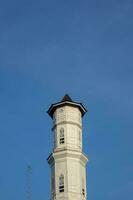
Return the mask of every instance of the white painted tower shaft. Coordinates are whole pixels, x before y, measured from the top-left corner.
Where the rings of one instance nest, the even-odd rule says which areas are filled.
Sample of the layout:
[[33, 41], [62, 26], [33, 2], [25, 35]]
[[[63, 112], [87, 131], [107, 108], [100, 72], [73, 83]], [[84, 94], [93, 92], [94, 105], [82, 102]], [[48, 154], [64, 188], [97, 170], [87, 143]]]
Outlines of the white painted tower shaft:
[[82, 117], [86, 111], [82, 104], [76, 103], [72, 101], [68, 95], [66, 95], [61, 102], [56, 104], [52, 104], [48, 112], [51, 117], [52, 117], [53, 121], [53, 125], [52, 129], [53, 135], [53, 151], [48, 158], [48, 162], [51, 168], [51, 200], [87, 200], [86, 183], [86, 164], [88, 160], [86, 156], [82, 151]]

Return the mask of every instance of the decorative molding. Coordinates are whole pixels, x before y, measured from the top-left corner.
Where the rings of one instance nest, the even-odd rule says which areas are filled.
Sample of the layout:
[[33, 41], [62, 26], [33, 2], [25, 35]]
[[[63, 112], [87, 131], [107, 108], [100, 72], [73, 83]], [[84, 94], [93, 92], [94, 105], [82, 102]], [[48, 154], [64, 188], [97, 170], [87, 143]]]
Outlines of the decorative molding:
[[81, 161], [83, 164], [84, 166], [88, 161], [89, 160], [88, 157], [82, 152], [81, 152], [74, 150], [76, 151], [67, 150], [61, 151], [63, 150], [59, 150], [51, 154], [50, 155], [47, 159], [49, 164], [52, 164], [55, 160], [57, 161], [59, 159], [63, 159], [70, 158], [77, 159], [81, 160]]
[[79, 124], [75, 122], [69, 121], [63, 121], [61, 122], [60, 122], [54, 125], [51, 130], [54, 131], [55, 128], [59, 125], [69, 124], [78, 126], [82, 131], [82, 126]]

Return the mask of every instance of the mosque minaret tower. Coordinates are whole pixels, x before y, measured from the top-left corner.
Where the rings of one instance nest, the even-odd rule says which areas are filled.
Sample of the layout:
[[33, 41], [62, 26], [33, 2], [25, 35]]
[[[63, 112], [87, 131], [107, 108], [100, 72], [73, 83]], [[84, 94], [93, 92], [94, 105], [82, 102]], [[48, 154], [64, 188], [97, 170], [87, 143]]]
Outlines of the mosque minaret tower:
[[82, 128], [82, 118], [87, 111], [82, 103], [75, 102], [66, 94], [61, 101], [51, 105], [48, 112], [53, 121], [53, 125], [52, 129], [53, 135], [53, 151], [47, 159], [51, 169], [51, 200], [87, 200], [86, 183], [86, 164], [88, 160], [87, 156], [83, 153], [82, 148], [82, 135], [83, 137]]

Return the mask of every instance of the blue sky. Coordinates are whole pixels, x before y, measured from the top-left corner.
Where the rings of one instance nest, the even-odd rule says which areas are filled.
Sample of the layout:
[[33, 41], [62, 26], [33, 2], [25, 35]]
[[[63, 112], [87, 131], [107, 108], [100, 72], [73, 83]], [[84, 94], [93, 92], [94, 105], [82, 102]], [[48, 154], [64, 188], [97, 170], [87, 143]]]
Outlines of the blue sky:
[[133, 114], [133, 60], [132, 56], [133, 48], [133, 0], [83, 0], [55, 0], [57, 1], [35, 0], [5, 0], [0, 2], [0, 159], [0, 199], [5, 200], [26, 200], [26, 167], [29, 163], [32, 167], [32, 196], [33, 200], [44, 200], [50, 198], [49, 169], [46, 159], [52, 148], [51, 120], [46, 113], [51, 103], [55, 103], [61, 99], [65, 93], [69, 93], [72, 98], [76, 101], [82, 102], [86, 107], [88, 111], [83, 121], [84, 125], [84, 150], [90, 158], [90, 162], [87, 166], [87, 185], [88, 199], [95, 200], [119, 200], [133, 200], [133, 149], [132, 145], [133, 137], [133, 128], [132, 124]]

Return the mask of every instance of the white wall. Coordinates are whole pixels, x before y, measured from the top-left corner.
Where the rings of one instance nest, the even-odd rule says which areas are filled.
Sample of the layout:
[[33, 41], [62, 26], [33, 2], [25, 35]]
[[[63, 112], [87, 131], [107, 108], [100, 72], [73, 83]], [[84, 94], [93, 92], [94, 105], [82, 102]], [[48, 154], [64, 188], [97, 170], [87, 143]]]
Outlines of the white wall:
[[[54, 114], [54, 127], [55, 127], [53, 131], [54, 143], [55, 143], [54, 148], [64, 148], [64, 147], [77, 150], [80, 151], [82, 150], [82, 119], [80, 110], [78, 108], [67, 106], [63, 106], [65, 107], [59, 108], [57, 109]], [[65, 140], [65, 144], [60, 144], [59, 139], [60, 141], [60, 129], [63, 128], [64, 128]]]
[[[52, 185], [51, 189], [52, 200], [86, 200], [86, 165], [87, 159], [82, 152], [82, 117], [79, 108], [70, 106], [64, 106], [56, 109], [54, 113], [53, 122], [53, 152], [50, 158], [49, 157], [49, 162], [51, 166], [51, 186], [52, 184], [53, 178], [54, 176], [54, 187]], [[64, 176], [64, 192], [59, 193], [59, 178], [62, 173]], [[60, 131], [62, 127], [64, 130], [64, 144], [60, 144]], [[83, 181], [84, 183], [85, 195], [82, 194], [83, 185]]]

